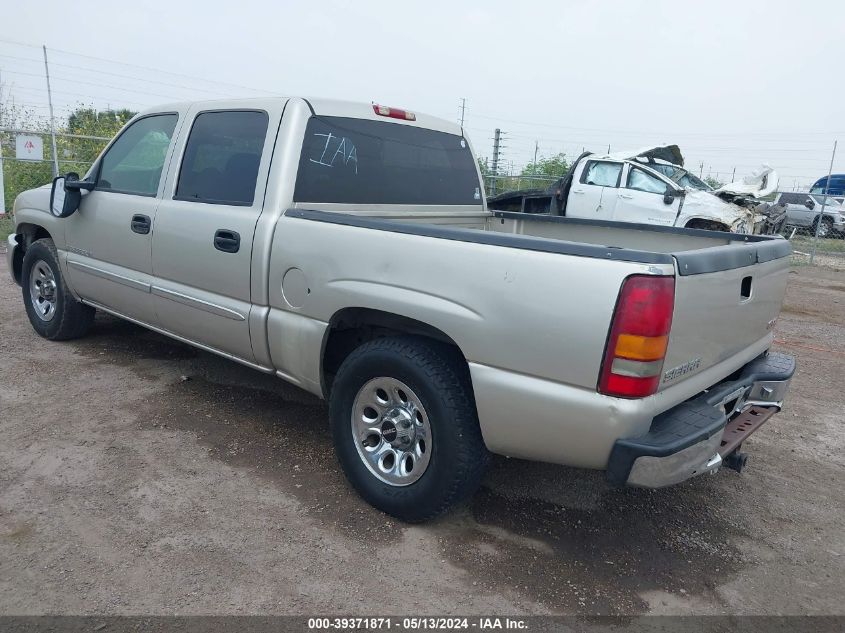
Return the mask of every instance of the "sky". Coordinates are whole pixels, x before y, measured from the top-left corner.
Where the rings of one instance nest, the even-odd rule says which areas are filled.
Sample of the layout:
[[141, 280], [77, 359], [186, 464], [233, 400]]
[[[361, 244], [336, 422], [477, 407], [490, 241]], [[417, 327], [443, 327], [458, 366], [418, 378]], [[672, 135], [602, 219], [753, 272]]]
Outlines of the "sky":
[[[67, 2], [6, 2], [0, 13], [0, 79], [3, 97], [48, 115], [41, 45], [47, 45], [57, 117], [79, 104], [137, 109], [169, 101], [234, 96], [293, 95], [326, 97], [379, 103], [459, 120], [461, 99], [465, 99], [465, 129], [479, 156], [491, 156], [493, 129], [504, 131], [502, 164], [516, 172], [534, 159], [535, 142], [541, 157], [563, 152], [571, 159], [585, 149], [598, 152], [626, 150], [667, 143], [679, 143], [689, 170], [729, 181], [735, 167], [737, 179], [765, 162], [779, 171], [782, 190], [805, 187], [827, 173], [835, 139], [845, 141], [845, 83], [841, 66], [845, 55], [845, 3], [809, 0], [666, 2], [661, 0], [524, 2], [448, 2], [291, 1], [185, 2], [178, 0], [110, 4], [77, 0], [69, 12]], [[845, 149], [841, 147], [833, 171], [845, 173]]]

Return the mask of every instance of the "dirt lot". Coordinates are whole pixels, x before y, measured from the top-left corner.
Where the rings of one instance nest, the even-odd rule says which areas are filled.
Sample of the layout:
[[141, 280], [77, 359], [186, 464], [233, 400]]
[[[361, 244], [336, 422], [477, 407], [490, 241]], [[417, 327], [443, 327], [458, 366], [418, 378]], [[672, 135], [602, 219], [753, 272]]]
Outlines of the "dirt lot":
[[752, 457], [744, 474], [727, 471], [660, 491], [607, 489], [602, 474], [497, 458], [482, 490], [467, 504], [432, 524], [408, 527], [368, 507], [349, 489], [333, 458], [324, 404], [286, 384], [107, 316], [99, 316], [92, 335], [71, 343], [50, 343], [36, 336], [27, 322], [18, 290], [0, 266], [0, 613], [241, 614], [385, 614], [698, 613], [845, 614], [845, 273], [798, 266], [791, 276], [787, 304], [776, 331], [781, 348], [797, 355], [801, 364], [785, 410], [745, 444]]

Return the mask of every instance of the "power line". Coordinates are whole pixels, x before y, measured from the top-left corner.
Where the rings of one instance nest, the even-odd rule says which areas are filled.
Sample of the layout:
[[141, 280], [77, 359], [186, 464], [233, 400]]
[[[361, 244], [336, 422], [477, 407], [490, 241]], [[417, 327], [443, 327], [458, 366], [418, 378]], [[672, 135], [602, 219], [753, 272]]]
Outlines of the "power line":
[[[56, 48], [52, 48], [49, 50], [69, 55], [99, 61], [104, 63], [130, 67], [176, 77], [191, 79], [211, 84], [226, 85], [232, 87], [266, 93], [271, 96], [287, 96], [275, 92], [217, 80], [213, 80], [206, 78], [168, 71], [157, 68], [99, 57]], [[18, 41], [0, 38], [0, 42], [32, 48], [38, 49], [40, 46]]]
[[[129, 76], [124, 73], [116, 73], [94, 68], [89, 66], [80, 66], [60, 63], [58, 62], [51, 62], [51, 66], [66, 68], [97, 74], [105, 75], [142, 82], [183, 89], [188, 88], [195, 91], [205, 92], [211, 94], [220, 94], [220, 91], [194, 87], [185, 86], [184, 84], [175, 84], [142, 77]], [[40, 60], [9, 55], [0, 54], [0, 58], [6, 58], [18, 60], [32, 61], [37, 63]]]

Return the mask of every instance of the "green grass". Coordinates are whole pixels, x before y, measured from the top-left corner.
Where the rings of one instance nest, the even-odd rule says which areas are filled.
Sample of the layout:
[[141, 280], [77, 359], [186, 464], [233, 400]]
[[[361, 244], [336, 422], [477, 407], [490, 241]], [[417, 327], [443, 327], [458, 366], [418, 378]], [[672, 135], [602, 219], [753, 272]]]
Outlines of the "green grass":
[[14, 229], [14, 222], [10, 215], [6, 214], [8, 215], [0, 216], [0, 245], [5, 245], [7, 237]]
[[[845, 239], [834, 239], [819, 239], [817, 252], [838, 253], [845, 253]], [[790, 240], [794, 250], [806, 252], [811, 252], [813, 245], [813, 237], [797, 236]]]

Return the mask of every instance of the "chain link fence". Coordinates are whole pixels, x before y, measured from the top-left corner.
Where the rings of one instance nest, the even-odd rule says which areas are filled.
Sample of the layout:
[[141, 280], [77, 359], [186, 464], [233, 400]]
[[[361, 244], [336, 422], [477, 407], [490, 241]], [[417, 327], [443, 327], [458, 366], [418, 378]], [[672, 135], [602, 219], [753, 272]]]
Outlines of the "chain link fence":
[[[9, 213], [18, 194], [26, 190], [39, 187], [51, 182], [54, 168], [51, 136], [49, 132], [34, 130], [4, 129], [0, 128], [0, 162], [2, 166], [3, 199], [0, 211], [4, 210]], [[85, 174], [101, 151], [110, 139], [106, 137], [56, 133], [56, 152], [59, 173], [77, 172], [80, 176]], [[16, 142], [18, 136], [33, 137], [40, 138], [43, 149], [43, 157], [36, 159], [17, 157]]]
[[492, 175], [484, 175], [484, 180], [486, 195], [490, 197], [503, 193], [511, 191], [542, 190], [547, 190], [562, 176], [526, 176]]

